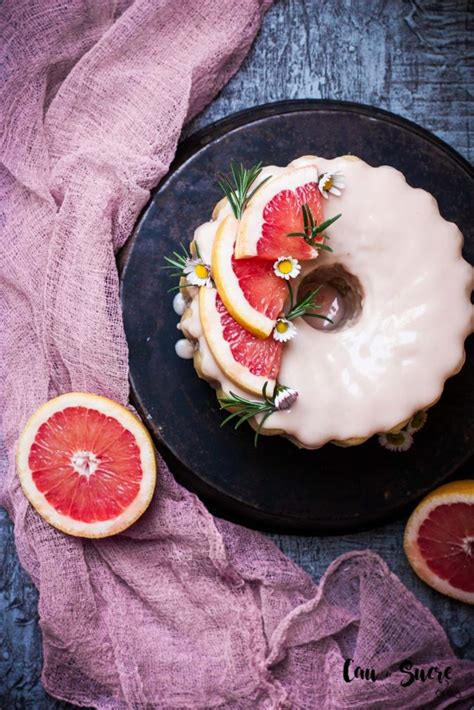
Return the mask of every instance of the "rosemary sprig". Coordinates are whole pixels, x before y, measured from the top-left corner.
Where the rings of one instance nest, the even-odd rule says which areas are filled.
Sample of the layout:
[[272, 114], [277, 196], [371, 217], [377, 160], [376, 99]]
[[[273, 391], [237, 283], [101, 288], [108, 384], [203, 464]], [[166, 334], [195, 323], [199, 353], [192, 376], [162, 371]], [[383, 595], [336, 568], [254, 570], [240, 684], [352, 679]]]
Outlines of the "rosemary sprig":
[[162, 267], [164, 269], [172, 269], [173, 271], [169, 276], [181, 276], [186, 266], [188, 261], [191, 257], [186, 248], [183, 244], [179, 244], [183, 253], [182, 254], [174, 250], [171, 257], [167, 256], [164, 256], [164, 259], [168, 264]]
[[[188, 265], [189, 261], [193, 258], [184, 245], [180, 242], [180, 246], [182, 253], [175, 251], [172, 252], [172, 257], [164, 256], [164, 260], [168, 263], [160, 268], [170, 270], [169, 274], [170, 278], [181, 280], [181, 278], [185, 277], [184, 270]], [[168, 289], [168, 293], [190, 287], [190, 283], [185, 283], [179, 284]], [[197, 258], [201, 259], [201, 257], [197, 243], [194, 241], [194, 247], [196, 251]]]
[[273, 396], [270, 398], [267, 394], [268, 380], [262, 388], [262, 393], [263, 401], [253, 401], [236, 394], [231, 391], [228, 396], [218, 398], [221, 409], [232, 409], [231, 413], [227, 416], [221, 424], [222, 426], [231, 421], [235, 421], [234, 429], [238, 428], [245, 422], [259, 414], [264, 415], [258, 424], [254, 438], [254, 446], [257, 446], [258, 438], [261, 432], [263, 425], [270, 415], [280, 409], [289, 408], [296, 399], [298, 395], [295, 391], [282, 385], [276, 384]]
[[305, 202], [302, 206], [303, 220], [303, 231], [290, 233], [286, 236], [293, 237], [302, 237], [307, 243], [316, 248], [332, 252], [332, 250], [329, 246], [317, 240], [320, 235], [327, 239], [330, 238], [323, 233], [328, 227], [341, 217], [341, 213], [317, 225], [315, 221], [314, 217], [308, 204]]
[[296, 303], [295, 302], [293, 290], [291, 284], [287, 280], [287, 284], [290, 296], [290, 303], [288, 312], [285, 314], [285, 318], [290, 321], [300, 317], [315, 317], [333, 323], [332, 319], [327, 316], [313, 312], [316, 310], [320, 309], [321, 305], [316, 303], [315, 299], [322, 287], [321, 285], [307, 294], [300, 301]]
[[234, 420], [235, 424], [234, 429], [237, 429], [245, 422], [258, 414], [263, 414], [265, 415], [257, 428], [254, 439], [254, 446], [257, 446], [258, 438], [263, 424], [266, 420], [276, 409], [274, 403], [268, 396], [266, 392], [267, 390], [268, 382], [265, 382], [262, 391], [263, 402], [253, 401], [231, 392], [228, 397], [219, 397], [218, 399], [221, 409], [227, 409], [232, 408], [232, 412], [225, 418], [221, 424], [223, 426], [227, 423]]
[[228, 200], [236, 218], [240, 219], [247, 204], [256, 192], [271, 176], [269, 176], [262, 181], [251, 191], [250, 190], [262, 171], [262, 163], [260, 162], [249, 169], [245, 168], [242, 163], [231, 161], [230, 166], [231, 178], [225, 175], [221, 174], [218, 183]]

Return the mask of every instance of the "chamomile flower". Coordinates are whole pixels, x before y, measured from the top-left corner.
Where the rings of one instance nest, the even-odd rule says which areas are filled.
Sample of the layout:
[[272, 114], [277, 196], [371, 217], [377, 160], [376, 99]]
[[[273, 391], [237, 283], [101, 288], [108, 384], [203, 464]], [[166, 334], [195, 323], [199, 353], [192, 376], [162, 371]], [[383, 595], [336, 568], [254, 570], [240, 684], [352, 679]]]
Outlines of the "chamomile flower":
[[318, 187], [321, 194], [326, 200], [330, 194], [341, 196], [341, 190], [345, 188], [345, 184], [342, 171], [336, 170], [337, 171], [323, 173], [318, 180]]
[[413, 443], [413, 437], [411, 433], [405, 430], [401, 430], [399, 433], [385, 433], [379, 434], [378, 439], [380, 445], [391, 451], [398, 452], [407, 451]]
[[427, 414], [424, 410], [420, 410], [412, 417], [407, 427], [407, 431], [412, 434], [417, 432], [423, 427], [427, 420]]
[[290, 256], [280, 256], [274, 264], [273, 268], [275, 275], [283, 279], [287, 280], [294, 278], [298, 276], [301, 270], [301, 266], [298, 261], [298, 260]]
[[298, 392], [291, 388], [287, 387], [283, 385], [277, 384], [276, 386], [274, 400], [274, 405], [277, 410], [285, 410], [290, 408], [298, 398]]
[[296, 334], [297, 330], [295, 325], [291, 321], [284, 317], [281, 317], [277, 319], [273, 332], [273, 338], [277, 341], [282, 342], [286, 342], [292, 339]]
[[183, 274], [186, 278], [186, 280], [190, 285], [212, 287], [210, 266], [206, 265], [201, 258], [195, 258], [193, 259], [187, 259], [183, 270]]

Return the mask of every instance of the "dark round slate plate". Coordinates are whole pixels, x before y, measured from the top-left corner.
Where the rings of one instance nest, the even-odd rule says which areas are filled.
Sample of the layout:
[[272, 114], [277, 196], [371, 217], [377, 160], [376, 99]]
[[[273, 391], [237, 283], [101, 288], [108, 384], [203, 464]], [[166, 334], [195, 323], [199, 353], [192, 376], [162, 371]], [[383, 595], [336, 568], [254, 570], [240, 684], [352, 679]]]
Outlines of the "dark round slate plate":
[[236, 114], [202, 130], [181, 144], [170, 173], [154, 193], [122, 257], [122, 300], [126, 332], [130, 351], [130, 376], [134, 402], [151, 431], [160, 450], [165, 453], [180, 481], [203, 497], [220, 515], [249, 525], [286, 532], [327, 533], [366, 528], [393, 517], [451, 475], [474, 451], [474, 384], [473, 339], [469, 341], [467, 361], [460, 374], [448, 381], [442, 399], [431, 411], [426, 427], [416, 435], [415, 444], [407, 454], [393, 454], [380, 447], [374, 439], [359, 447], [343, 449], [328, 445], [317, 451], [299, 450], [281, 437], [262, 437], [256, 450], [253, 445], [253, 432], [248, 426], [235, 431], [230, 427], [219, 428], [223, 418], [210, 385], [198, 378], [191, 362], [177, 358], [173, 347], [179, 335], [166, 272], [159, 271], [164, 259], [180, 242], [189, 242], [195, 228], [208, 218], [221, 194], [215, 180], [218, 172], [227, 171], [231, 158], [250, 166], [256, 162], [284, 165], [302, 154], [318, 154], [329, 158], [352, 152], [372, 164], [389, 164], [403, 171], [409, 183], [434, 193], [444, 217], [457, 223], [465, 235], [465, 257], [474, 261], [474, 228], [473, 171], [465, 160], [433, 135], [400, 117], [374, 108], [351, 103], [305, 100], [266, 105]]

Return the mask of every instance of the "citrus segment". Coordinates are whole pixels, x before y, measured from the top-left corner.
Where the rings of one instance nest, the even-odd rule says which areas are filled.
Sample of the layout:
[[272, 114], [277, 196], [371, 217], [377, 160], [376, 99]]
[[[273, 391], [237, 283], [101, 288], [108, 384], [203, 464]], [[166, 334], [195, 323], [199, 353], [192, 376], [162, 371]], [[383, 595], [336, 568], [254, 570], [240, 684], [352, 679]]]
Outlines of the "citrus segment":
[[153, 448], [149, 435], [139, 420], [124, 407], [103, 397], [86, 393], [70, 393], [51, 400], [37, 410], [28, 422], [19, 440], [17, 458], [18, 475], [26, 496], [41, 515], [57, 528], [71, 534], [86, 537], [100, 537], [117, 533], [132, 524], [146, 508], [152, 496], [156, 477], [156, 466]]
[[234, 217], [230, 216], [223, 220], [217, 232], [212, 253], [212, 273], [219, 294], [227, 310], [238, 323], [258, 337], [265, 338], [271, 334], [277, 317], [281, 312], [289, 292], [284, 281], [276, 276], [271, 262], [253, 258], [237, 260], [234, 256], [234, 252], [238, 223]]
[[257, 255], [262, 259], [274, 260], [286, 254], [301, 260], [315, 259], [318, 255], [318, 250], [306, 242], [303, 237], [288, 237], [289, 233], [304, 232], [304, 222], [302, 208], [304, 204], [308, 204], [316, 224], [322, 223], [322, 200], [318, 185], [318, 174], [315, 165], [291, 170], [271, 180], [258, 190], [245, 208], [239, 227], [236, 243], [235, 255], [238, 259]]
[[250, 393], [261, 395], [264, 384], [268, 381], [267, 392], [270, 396], [274, 388], [280, 367], [282, 344], [272, 338], [264, 339], [258, 338], [240, 325], [228, 312], [217, 291], [213, 289], [202, 288], [199, 293], [200, 316], [205, 338], [213, 356], [225, 375], [233, 382]]
[[441, 487], [426, 497], [415, 510], [408, 521], [405, 532], [404, 546], [407, 557], [415, 572], [427, 583], [442, 593], [468, 603], [474, 603], [474, 481], [457, 481]]

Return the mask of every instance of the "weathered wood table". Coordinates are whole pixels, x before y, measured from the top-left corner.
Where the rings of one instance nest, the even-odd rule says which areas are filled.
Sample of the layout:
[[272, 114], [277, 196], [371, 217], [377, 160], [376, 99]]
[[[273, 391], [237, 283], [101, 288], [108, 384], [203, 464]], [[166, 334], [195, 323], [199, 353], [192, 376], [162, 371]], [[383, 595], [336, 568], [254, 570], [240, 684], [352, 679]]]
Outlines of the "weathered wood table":
[[[431, 130], [472, 161], [474, 149], [471, 141], [472, 121], [469, 99], [474, 87], [474, 73], [469, 74], [469, 53], [472, 48], [473, 7], [469, 0], [373, 0], [367, 3], [356, 0], [278, 0], [267, 15], [256, 43], [241, 69], [216, 100], [187, 130], [192, 130], [241, 109], [267, 102], [293, 98], [326, 98], [364, 102], [396, 112]], [[14, 547], [12, 527], [5, 512], [0, 510], [0, 707], [6, 710], [38, 710], [73, 707], [49, 698], [41, 686], [41, 637], [37, 622], [37, 593], [28, 577], [20, 568]], [[317, 580], [337, 554], [350, 550], [371, 548], [379, 553], [393, 570], [424, 604], [428, 606], [446, 629], [456, 653], [461, 657], [474, 658], [474, 627], [472, 610], [437, 594], [416, 578], [406, 562], [402, 547], [402, 536], [405, 520], [369, 532], [333, 538], [272, 536], [278, 545]], [[472, 468], [464, 467], [458, 477], [472, 477]]]

